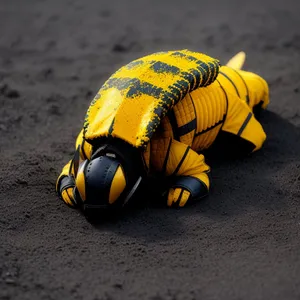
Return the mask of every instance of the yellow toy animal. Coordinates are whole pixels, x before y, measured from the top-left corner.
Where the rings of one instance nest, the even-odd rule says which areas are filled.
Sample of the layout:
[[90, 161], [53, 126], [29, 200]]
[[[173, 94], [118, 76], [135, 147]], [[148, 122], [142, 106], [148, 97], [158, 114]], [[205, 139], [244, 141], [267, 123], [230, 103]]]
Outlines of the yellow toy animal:
[[142, 182], [151, 176], [168, 179], [167, 194], [167, 205], [181, 207], [192, 201], [207, 196], [210, 186], [209, 167], [205, 162], [202, 152], [212, 146], [216, 141], [221, 140], [236, 154], [250, 153], [261, 148], [266, 138], [265, 132], [255, 116], [255, 111], [266, 108], [269, 102], [269, 92], [267, 82], [256, 74], [240, 70], [245, 60], [245, 53], [241, 52], [229, 61], [227, 65], [220, 67], [219, 61], [201, 53], [184, 50], [155, 53], [136, 60], [121, 68], [106, 81], [93, 100], [87, 112], [83, 128], [76, 141], [76, 151], [74, 157], [63, 169], [57, 181], [56, 189], [63, 200], [70, 206], [81, 207], [85, 210], [102, 210], [124, 206], [135, 193]]

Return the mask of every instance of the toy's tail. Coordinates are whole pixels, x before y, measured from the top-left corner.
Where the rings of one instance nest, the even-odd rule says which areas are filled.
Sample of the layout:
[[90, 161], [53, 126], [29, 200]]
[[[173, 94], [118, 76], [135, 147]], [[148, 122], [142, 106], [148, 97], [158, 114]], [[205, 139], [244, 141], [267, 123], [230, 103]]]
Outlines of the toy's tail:
[[242, 51], [238, 53], [227, 62], [227, 66], [237, 70], [241, 70], [244, 64], [246, 57], [246, 53]]

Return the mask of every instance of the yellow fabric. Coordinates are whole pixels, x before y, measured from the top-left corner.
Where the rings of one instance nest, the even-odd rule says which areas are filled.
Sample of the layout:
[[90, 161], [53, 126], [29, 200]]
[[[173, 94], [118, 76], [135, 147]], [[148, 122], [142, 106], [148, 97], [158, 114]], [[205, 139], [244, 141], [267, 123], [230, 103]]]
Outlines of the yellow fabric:
[[190, 192], [181, 188], [170, 188], [168, 195], [167, 204], [169, 206], [171, 206], [179, 201], [179, 207], [184, 207], [187, 202], [191, 194], [190, 193]]
[[[244, 139], [250, 142], [255, 145], [255, 151], [261, 148], [262, 145], [266, 138], [266, 135], [261, 125], [255, 118], [250, 109], [245, 102], [241, 101], [236, 95], [228, 93], [228, 110], [226, 120], [223, 125], [222, 129], [223, 131], [231, 133], [235, 135], [240, 135]], [[247, 124], [245, 123], [250, 116], [250, 118]], [[245, 128], [242, 130], [244, 124], [246, 124]]]
[[186, 190], [184, 190], [182, 196], [180, 200], [179, 207], [181, 207], [185, 206], [186, 203], [190, 196], [190, 192]]
[[235, 70], [226, 66], [222, 66], [220, 69], [220, 72], [217, 79], [223, 87], [227, 93], [230, 93], [239, 97], [243, 101], [247, 102], [247, 94], [249, 97], [249, 102], [248, 104], [251, 109], [261, 101], [263, 101], [263, 108], [265, 109], [269, 103], [269, 90], [268, 85], [264, 79], [258, 75], [253, 73], [241, 70]]
[[242, 71], [237, 71], [243, 78], [248, 87], [250, 100], [249, 105], [251, 109], [261, 101], [263, 101], [263, 103], [262, 108], [265, 109], [269, 103], [269, 90], [267, 82], [261, 77], [258, 75], [250, 72]]
[[[193, 120], [196, 119], [196, 113], [195, 109], [194, 104], [190, 96], [190, 94], [187, 94], [179, 103], [174, 106], [174, 113], [177, 120], [177, 126], [180, 127], [185, 126]], [[196, 127], [195, 129], [186, 134], [180, 136], [180, 141], [190, 146], [192, 142], [196, 131]]]
[[83, 133], [83, 129], [82, 129], [79, 134], [76, 140], [76, 144], [75, 148], [77, 149], [79, 145], [80, 147], [80, 156], [81, 160], [90, 159], [92, 151], [92, 145], [88, 143], [88, 142], [84, 140]]
[[[226, 95], [218, 82], [215, 82], [207, 87], [198, 89], [187, 95], [184, 99], [174, 106], [174, 113], [176, 120], [177, 128], [173, 128], [174, 132], [192, 121], [196, 118], [196, 129], [191, 131], [180, 137], [180, 141], [185, 144], [191, 146], [194, 151], [201, 151], [202, 149], [206, 149], [212, 144], [220, 130], [226, 115], [227, 109], [227, 102]], [[172, 137], [174, 138], [170, 124], [169, 117], [165, 117], [162, 121], [160, 126], [151, 141], [151, 145], [154, 139], [158, 140], [159, 145], [156, 145], [155, 148], [159, 148], [161, 153], [166, 153], [166, 142], [160, 140]], [[162, 157], [159, 161], [163, 161]]]
[[[178, 121], [177, 124], [179, 127], [184, 125], [195, 118], [196, 117], [193, 103], [189, 94], [188, 94], [184, 99], [174, 106], [174, 110], [173, 108], [176, 117]], [[205, 89], [207, 88], [202, 88]]]
[[[166, 167], [165, 174], [167, 176], [173, 175], [180, 176], [191, 176], [199, 179], [204, 182], [208, 189], [210, 186], [209, 179], [207, 174], [210, 170], [209, 166], [205, 163], [204, 156], [195, 152], [190, 148], [187, 153], [185, 159], [184, 156], [187, 150], [188, 146], [182, 143], [175, 140], [172, 140], [170, 147], [170, 149], [168, 154]], [[184, 157], [184, 159], [176, 173], [174, 173], [178, 167], [179, 164]]]
[[171, 138], [164, 138], [160, 137], [159, 139], [153, 138], [150, 143], [150, 170], [161, 170], [163, 166], [166, 155], [167, 157], [168, 146], [171, 141]]
[[[250, 141], [255, 145], [255, 149], [252, 151], [256, 151], [263, 147], [263, 143], [264, 143], [266, 139], [266, 135], [260, 123], [255, 119], [254, 115], [252, 115], [251, 119], [250, 119], [248, 124], [242, 132], [240, 136], [244, 139]], [[226, 130], [226, 129], [227, 128], [223, 129]]]
[[109, 204], [113, 204], [118, 198], [124, 190], [126, 186], [126, 182], [124, 174], [122, 169], [121, 166], [119, 166], [114, 177], [110, 188], [109, 197]]
[[[199, 154], [192, 150], [190, 150], [177, 173], [177, 176], [191, 176], [200, 179], [207, 186], [208, 190], [210, 186], [209, 178], [207, 174], [210, 170], [210, 168], [205, 162], [204, 156], [201, 154]], [[179, 146], [175, 144], [172, 150], [175, 151]]]
[[69, 175], [69, 171], [70, 167], [72, 161], [70, 160], [63, 168], [56, 182], [56, 191], [59, 192], [60, 184], [61, 179], [64, 177]]
[[[83, 150], [88, 159], [90, 159], [92, 151], [92, 146], [87, 142], [85, 141], [84, 143], [83, 134], [83, 128], [78, 135], [76, 139], [75, 148], [76, 150], [80, 145], [80, 157], [81, 161], [85, 160], [85, 158], [83, 152]], [[74, 176], [74, 168], [71, 168], [71, 174], [69, 174], [70, 168], [70, 166], [72, 162], [72, 160], [70, 160], [63, 168], [56, 182], [56, 191], [59, 192], [59, 185], [62, 178], [66, 176], [70, 175]], [[83, 148], [82, 146], [83, 144]]]
[[[188, 146], [175, 140], [172, 140], [169, 152], [167, 153], [168, 157], [166, 158], [167, 160], [165, 172], [165, 175], [168, 176], [173, 175], [173, 174], [177, 167], [179, 163], [183, 157], [188, 147]], [[179, 175], [178, 171], [177, 174]]]
[[72, 207], [74, 207], [73, 199], [74, 201], [73, 192], [73, 188], [69, 188], [63, 191], [62, 192], [61, 196], [64, 202], [68, 205]]
[[198, 134], [209, 128], [213, 126], [220, 121], [223, 120], [226, 113], [227, 106], [226, 102], [226, 98], [223, 90], [217, 82], [216, 82], [211, 85], [205, 88], [203, 88], [193, 91], [190, 95], [193, 100], [195, 106], [197, 118], [197, 128], [196, 133]]
[[203, 54], [186, 50], [161, 52], [146, 56], [130, 63], [120, 69], [109, 78], [101, 88], [89, 107], [86, 117], [84, 127], [84, 136], [89, 141], [100, 137], [109, 135], [122, 139], [136, 147], [145, 146], [169, 109], [175, 104], [182, 100], [187, 93], [199, 87], [207, 86], [213, 82], [218, 74], [219, 64], [217, 60]]
[[239, 97], [243, 101], [247, 102], [247, 85], [246, 87], [244, 80], [243, 82], [243, 78], [240, 77], [240, 71], [235, 70], [226, 66], [221, 66], [219, 75], [217, 79], [218, 81], [222, 86], [226, 92], [226, 93], [230, 93], [235, 95]]
[[[165, 175], [168, 176], [172, 175], [181, 176], [190, 176], [198, 179], [204, 183], [209, 190], [210, 184], [208, 174], [210, 170], [209, 166], [205, 163], [203, 155], [198, 154], [186, 145], [182, 143], [175, 140], [172, 140], [170, 148], [168, 155], [166, 168]], [[190, 192], [185, 190], [182, 188], [174, 188], [170, 187], [168, 194], [167, 206], [171, 206], [179, 201], [178, 206], [183, 207], [187, 202], [190, 197]], [[181, 165], [178, 169], [179, 163]]]
[[197, 117], [197, 127], [195, 136], [192, 144], [192, 148], [196, 151], [201, 151], [202, 149], [206, 149], [212, 144], [216, 137], [221, 127], [221, 125], [225, 117], [227, 109], [227, 103], [226, 96], [222, 88], [218, 82], [216, 82], [205, 88], [203, 88], [193, 91], [190, 95], [194, 103], [195, 108]]

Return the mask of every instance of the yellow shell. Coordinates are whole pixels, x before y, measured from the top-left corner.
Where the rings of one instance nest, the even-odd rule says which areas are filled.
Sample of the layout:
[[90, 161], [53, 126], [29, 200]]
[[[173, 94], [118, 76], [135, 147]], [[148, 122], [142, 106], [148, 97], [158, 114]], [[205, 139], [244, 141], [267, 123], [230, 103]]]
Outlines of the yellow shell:
[[99, 137], [108, 136], [116, 137], [121, 139], [136, 147], [141, 147], [146, 146], [153, 133], [159, 125], [161, 120], [172, 107], [179, 101], [183, 99], [186, 94], [200, 87], [206, 86], [212, 83], [217, 77], [219, 70], [219, 61], [204, 54], [185, 50], [180, 50], [176, 51], [160, 52], [136, 60], [126, 65], [113, 74], [104, 84], [95, 97], [90, 106], [87, 112], [84, 124], [84, 138], [91, 142]]

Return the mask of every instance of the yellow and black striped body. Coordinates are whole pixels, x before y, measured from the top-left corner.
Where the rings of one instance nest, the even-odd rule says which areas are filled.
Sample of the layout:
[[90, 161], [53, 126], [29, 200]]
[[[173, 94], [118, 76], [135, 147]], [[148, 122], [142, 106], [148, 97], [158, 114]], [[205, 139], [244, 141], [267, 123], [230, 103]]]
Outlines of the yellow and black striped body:
[[[107, 137], [117, 140], [123, 140], [135, 149], [139, 149], [145, 165], [149, 174], [158, 174], [173, 179], [172, 184], [169, 188], [168, 201], [169, 206], [177, 205], [184, 206], [189, 199], [205, 196], [209, 192], [210, 180], [208, 175], [210, 168], [205, 162], [204, 156], [200, 153], [212, 145], [221, 132], [225, 132], [248, 142], [251, 146], [251, 151], [255, 151], [261, 148], [266, 138], [264, 130], [253, 114], [253, 110], [257, 105], [265, 109], [269, 102], [269, 95], [268, 86], [264, 79], [253, 73], [233, 69], [226, 66], [219, 67], [218, 61], [202, 54], [185, 50], [160, 53], [145, 57], [125, 66], [115, 73], [103, 86], [91, 104], [86, 116], [84, 127], [76, 140], [76, 149], [80, 149], [80, 160], [90, 160], [92, 155], [99, 146], [96, 142]], [[71, 160], [63, 169], [57, 181], [57, 189], [67, 204], [73, 205], [70, 184], [64, 187], [60, 187], [63, 177], [75, 177]]]

